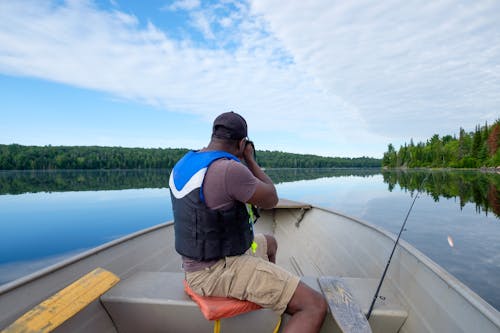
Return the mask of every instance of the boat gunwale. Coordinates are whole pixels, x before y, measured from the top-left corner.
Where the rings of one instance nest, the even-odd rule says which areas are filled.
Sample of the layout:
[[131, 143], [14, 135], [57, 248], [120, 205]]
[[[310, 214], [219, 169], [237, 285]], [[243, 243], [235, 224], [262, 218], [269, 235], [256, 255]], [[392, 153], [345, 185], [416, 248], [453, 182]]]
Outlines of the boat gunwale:
[[140, 230], [92, 248], [65, 259], [50, 266], [46, 267], [2, 285], [0, 285], [0, 296], [35, 280], [43, 277], [68, 266], [116, 246], [130, 240], [169, 226], [173, 225], [173, 221], [168, 221]]
[[[408, 253], [412, 255], [426, 267], [441, 279], [445, 284], [467, 300], [473, 306], [496, 326], [500, 328], [500, 312], [471, 289], [446, 270], [423, 253], [405, 240], [400, 239], [398, 245], [405, 249]], [[331, 213], [360, 224], [373, 230], [389, 238], [395, 243], [398, 236], [380, 227], [367, 222], [360, 219], [349, 216], [341, 212], [328, 208], [312, 205], [313, 209], [316, 209]]]

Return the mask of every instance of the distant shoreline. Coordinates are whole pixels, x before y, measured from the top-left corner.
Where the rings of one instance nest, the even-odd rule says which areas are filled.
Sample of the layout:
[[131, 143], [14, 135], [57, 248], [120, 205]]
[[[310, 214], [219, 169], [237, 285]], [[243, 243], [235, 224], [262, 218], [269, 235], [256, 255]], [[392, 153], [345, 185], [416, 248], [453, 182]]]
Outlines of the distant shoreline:
[[[37, 171], [50, 172], [83, 172], [104, 171], [104, 172], [111, 171], [109, 172], [118, 171], [150, 171], [171, 170], [171, 168], [107, 168], [103, 168], [97, 169], [98, 168], [94, 169], [0, 169], [0, 172], [33, 172]], [[366, 166], [358, 167], [355, 166], [351, 167], [288, 167], [262, 167], [261, 169], [265, 171], [274, 170], [319, 170], [317, 171], [326, 170], [363, 170], [367, 169], [369, 170], [384, 169], [380, 166]]]
[[[263, 170], [324, 170], [335, 169], [344, 170], [367, 169], [373, 170], [378, 169], [382, 171], [475, 171], [489, 173], [500, 173], [500, 167], [465, 168], [437, 167], [417, 167], [413, 168], [405, 167], [398, 167], [394, 168], [378, 166], [364, 166], [360, 167], [353, 166], [349, 167], [262, 167]], [[54, 172], [75, 172], [90, 171], [88, 172], [97, 171], [142, 171], [165, 170], [169, 170], [172, 168], [106, 168], [84, 169], [62, 169], [52, 168], [50, 169], [0, 169], [0, 172], [31, 172], [35, 171]]]
[[413, 170], [432, 171], [478, 171], [488, 173], [500, 173], [500, 166], [494, 167], [469, 168], [463, 168], [441, 167], [418, 167], [414, 168], [406, 167], [398, 167], [392, 168], [385, 166], [380, 168], [382, 168], [382, 170], [400, 170], [405, 171], [410, 170], [415, 171]]
[[[66, 169], [77, 170], [81, 169], [88, 170], [113, 169], [153, 169], [172, 168], [178, 160], [188, 152], [188, 148], [135, 148], [88, 146], [25, 146], [17, 144], [0, 144], [0, 170], [59, 170]], [[381, 167], [383, 160], [364, 156], [351, 158], [343, 157], [329, 157], [307, 154], [286, 153], [279, 151], [256, 150], [257, 160], [260, 166], [266, 168], [320, 168], [343, 167]]]

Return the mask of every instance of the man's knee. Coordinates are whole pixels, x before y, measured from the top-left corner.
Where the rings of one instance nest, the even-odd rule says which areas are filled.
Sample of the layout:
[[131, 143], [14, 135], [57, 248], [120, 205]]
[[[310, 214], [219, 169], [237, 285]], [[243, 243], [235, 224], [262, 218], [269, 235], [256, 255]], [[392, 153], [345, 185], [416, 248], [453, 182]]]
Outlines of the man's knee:
[[269, 252], [269, 249], [274, 249], [272, 250], [276, 251], [278, 246], [276, 238], [274, 236], [266, 234], [264, 234], [265, 237], [267, 242], [268, 250]]
[[299, 311], [309, 311], [314, 312], [324, 317], [327, 311], [327, 304], [322, 294], [313, 289], [304, 283], [300, 282], [293, 296], [289, 303], [288, 308], [291, 313]]
[[275, 262], [274, 260], [276, 256], [278, 246], [277, 241], [274, 236], [265, 234], [264, 236], [265, 236], [267, 244], [267, 254], [270, 260], [270, 261]]
[[304, 310], [308, 312], [309, 312], [311, 317], [315, 318], [314, 320], [318, 322], [319, 323], [323, 323], [324, 320], [326, 316], [328, 308], [328, 305], [325, 299], [321, 293], [314, 290], [313, 289], [313, 293], [311, 295], [311, 302], [307, 304], [309, 306]]
[[326, 315], [328, 310], [328, 304], [322, 294], [318, 293], [319, 297], [318, 301], [318, 310], [322, 315], [323, 319]]
[[328, 305], [325, 299], [321, 293], [311, 288], [310, 299], [309, 303], [307, 304], [309, 305], [315, 309], [318, 313], [321, 313], [326, 314], [328, 306]]

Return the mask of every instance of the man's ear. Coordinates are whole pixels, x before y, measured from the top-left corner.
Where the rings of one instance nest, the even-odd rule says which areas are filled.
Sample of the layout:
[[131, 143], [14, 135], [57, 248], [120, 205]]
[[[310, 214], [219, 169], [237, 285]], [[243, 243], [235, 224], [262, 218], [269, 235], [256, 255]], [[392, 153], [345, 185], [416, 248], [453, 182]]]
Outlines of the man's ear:
[[238, 143], [238, 151], [240, 155], [243, 155], [243, 153], [245, 149], [246, 143], [246, 139], [241, 139]]

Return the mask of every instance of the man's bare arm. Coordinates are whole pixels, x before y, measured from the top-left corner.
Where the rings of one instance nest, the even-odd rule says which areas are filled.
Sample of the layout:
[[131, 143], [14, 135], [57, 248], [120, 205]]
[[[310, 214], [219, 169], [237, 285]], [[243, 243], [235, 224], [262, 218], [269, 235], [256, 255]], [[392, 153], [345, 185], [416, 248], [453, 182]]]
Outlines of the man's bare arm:
[[247, 166], [252, 173], [258, 180], [255, 192], [252, 196], [248, 201], [250, 203], [256, 206], [261, 208], [268, 209], [275, 207], [278, 202], [278, 198], [277, 194], [276, 189], [272, 181], [264, 172], [257, 163], [254, 158], [254, 151], [252, 145], [247, 144], [244, 151], [244, 158]]

